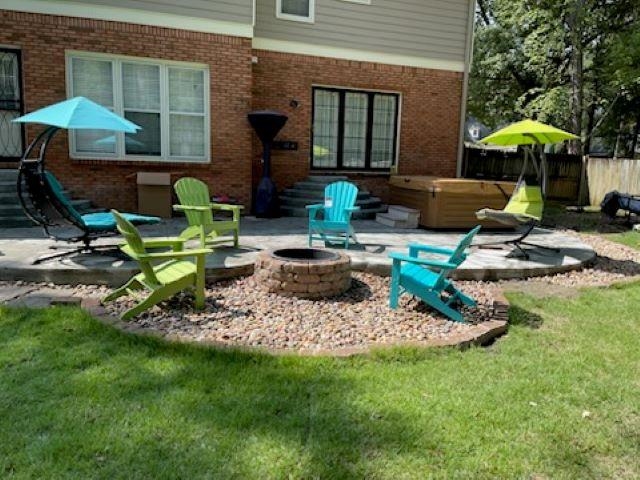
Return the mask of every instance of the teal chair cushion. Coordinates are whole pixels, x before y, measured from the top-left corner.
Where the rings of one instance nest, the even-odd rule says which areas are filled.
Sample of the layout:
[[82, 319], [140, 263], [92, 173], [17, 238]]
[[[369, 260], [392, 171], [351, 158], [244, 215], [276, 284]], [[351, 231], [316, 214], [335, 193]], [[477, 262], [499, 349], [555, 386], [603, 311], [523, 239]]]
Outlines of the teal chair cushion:
[[[111, 212], [101, 212], [82, 215], [81, 220], [89, 231], [111, 231], [116, 229], [116, 220]], [[122, 216], [135, 225], [148, 224], [154, 224], [159, 223], [161, 219], [158, 217], [146, 216], [128, 213], [123, 213]]]

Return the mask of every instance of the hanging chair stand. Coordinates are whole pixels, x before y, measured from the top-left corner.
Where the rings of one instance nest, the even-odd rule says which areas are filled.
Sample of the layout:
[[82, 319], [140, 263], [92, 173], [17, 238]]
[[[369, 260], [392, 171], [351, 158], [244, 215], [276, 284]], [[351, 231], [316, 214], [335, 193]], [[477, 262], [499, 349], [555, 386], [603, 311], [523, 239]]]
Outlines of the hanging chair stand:
[[[80, 235], [62, 237], [51, 232], [49, 228], [60, 226], [51, 220], [47, 210], [62, 218], [64, 222], [75, 228], [81, 229], [67, 211], [58, 207], [53, 199], [46, 181], [44, 167], [47, 148], [52, 139], [61, 128], [50, 126], [45, 129], [31, 142], [22, 156], [19, 165], [17, 184], [17, 189], [19, 202], [26, 216], [34, 223], [41, 226], [46, 236], [54, 240], [72, 243], [82, 242], [81, 246], [70, 246], [50, 245], [49, 250], [65, 250], [54, 254], [41, 256], [32, 262], [35, 265], [48, 261], [65, 257], [80, 253], [88, 253], [120, 257], [121, 253], [116, 245], [91, 245], [97, 237], [115, 236], [115, 233], [102, 232], [98, 234], [93, 234], [85, 231]], [[37, 159], [29, 158], [39, 144], [40, 146]], [[126, 258], [122, 253], [122, 259]]]
[[[534, 219], [529, 222], [523, 225], [526, 225], [525, 229], [517, 238], [484, 243], [476, 245], [479, 248], [490, 248], [496, 246], [511, 245], [516, 248], [520, 255], [518, 255], [528, 260], [530, 259], [529, 253], [521, 246], [526, 246], [533, 247], [557, 253], [561, 250], [557, 248], [524, 241], [533, 231], [538, 224]], [[529, 156], [531, 156], [531, 161], [539, 181], [543, 201], [546, 200], [548, 179], [547, 176], [547, 166], [546, 157], [543, 149], [541, 149], [540, 162], [539, 166], [536, 161], [533, 149], [526, 146], [524, 148], [524, 162], [518, 179], [516, 183], [516, 191], [523, 185], [529, 161]], [[523, 224], [514, 220], [514, 227]]]

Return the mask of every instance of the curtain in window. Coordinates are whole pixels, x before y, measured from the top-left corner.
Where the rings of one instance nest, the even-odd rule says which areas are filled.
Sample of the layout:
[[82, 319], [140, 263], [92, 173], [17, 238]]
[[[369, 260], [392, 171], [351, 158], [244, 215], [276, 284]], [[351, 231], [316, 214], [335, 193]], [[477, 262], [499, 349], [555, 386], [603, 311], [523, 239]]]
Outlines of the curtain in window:
[[125, 133], [125, 150], [126, 154], [153, 156], [161, 156], [160, 89], [160, 68], [156, 65], [129, 63], [122, 63], [122, 72], [123, 104], [125, 117], [143, 128], [134, 134]]
[[[73, 96], [83, 96], [111, 110], [114, 110], [113, 77], [113, 63], [109, 60], [98, 60], [75, 58], [72, 61], [72, 78]], [[116, 150], [116, 132], [101, 130], [74, 130], [76, 151], [88, 153], [105, 153], [114, 154]]]
[[305, 17], [310, 17], [310, 0], [281, 0], [281, 9], [283, 14], [295, 15]]
[[389, 168], [393, 163], [394, 148], [396, 129], [395, 121], [396, 117], [397, 101], [396, 96], [392, 95], [384, 95], [376, 94], [374, 97], [372, 135], [371, 162], [371, 168]]
[[339, 93], [330, 91], [320, 90], [315, 90], [314, 99], [313, 143], [313, 150], [312, 155], [314, 168], [336, 168], [337, 166], [339, 118]]
[[12, 120], [21, 115], [19, 68], [18, 55], [16, 52], [0, 51], [0, 157], [20, 157], [22, 153], [22, 141], [21, 128], [20, 124], [12, 123]]
[[344, 168], [364, 168], [366, 155], [367, 118], [368, 108], [368, 95], [365, 93], [354, 93], [349, 92], [345, 93], [344, 122], [343, 151], [342, 159]]
[[205, 136], [205, 73], [201, 70], [169, 68], [169, 109], [170, 113], [169, 128], [169, 141], [170, 155], [178, 157], [201, 157], [205, 156], [206, 141]]

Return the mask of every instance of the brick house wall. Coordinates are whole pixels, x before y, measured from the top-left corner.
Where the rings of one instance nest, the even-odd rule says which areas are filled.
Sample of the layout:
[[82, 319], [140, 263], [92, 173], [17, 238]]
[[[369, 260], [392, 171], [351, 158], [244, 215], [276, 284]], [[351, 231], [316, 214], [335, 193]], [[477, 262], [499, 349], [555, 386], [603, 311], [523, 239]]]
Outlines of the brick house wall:
[[[171, 172], [173, 181], [182, 176], [195, 176], [208, 183], [212, 191], [230, 194], [248, 206], [251, 200], [251, 182], [252, 134], [245, 115], [250, 111], [252, 90], [251, 39], [124, 23], [7, 11], [0, 10], [0, 44], [21, 48], [25, 110], [30, 111], [66, 99], [65, 64], [65, 49], [142, 57], [154, 59], [194, 62], [210, 65], [211, 159], [210, 164], [100, 160], [78, 160], [69, 158], [68, 137], [66, 131], [59, 132], [48, 151], [47, 165], [74, 194], [91, 200], [97, 205], [129, 210], [136, 210], [136, 193], [135, 176], [138, 171]], [[28, 126], [27, 140], [33, 139], [41, 127]]]
[[[455, 177], [458, 145], [460, 109], [463, 75], [457, 72], [380, 64], [257, 50], [253, 50], [258, 62], [253, 67], [253, 109], [278, 109], [290, 118], [277, 139], [296, 141], [300, 144], [298, 151], [273, 151], [273, 177], [279, 189], [289, 186], [310, 174], [310, 143], [312, 116], [312, 86], [316, 85], [399, 92], [401, 96], [398, 173], [404, 175], [431, 175]], [[354, 180], [385, 200], [388, 196], [387, 174], [347, 174]], [[254, 172], [259, 172], [260, 145], [254, 141]], [[299, 105], [294, 108], [290, 104], [295, 98]]]

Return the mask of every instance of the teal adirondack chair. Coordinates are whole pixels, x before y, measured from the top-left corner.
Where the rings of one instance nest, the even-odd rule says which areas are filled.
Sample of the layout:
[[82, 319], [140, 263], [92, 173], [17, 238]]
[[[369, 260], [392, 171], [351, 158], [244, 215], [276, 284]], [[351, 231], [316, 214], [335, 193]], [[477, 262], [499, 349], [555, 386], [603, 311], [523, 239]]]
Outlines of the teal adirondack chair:
[[[447, 277], [449, 272], [456, 269], [467, 257], [466, 251], [470, 246], [473, 239], [481, 227], [477, 226], [462, 238], [457, 247], [453, 250], [445, 248], [416, 244], [409, 244], [409, 255], [394, 252], [389, 255], [393, 260], [389, 303], [391, 308], [397, 309], [399, 296], [406, 292], [418, 297], [431, 307], [439, 311], [454, 321], [463, 322], [463, 317], [460, 311], [456, 308], [459, 303], [469, 306], [476, 306], [475, 300], [458, 290]], [[420, 253], [436, 254], [449, 257], [445, 261], [420, 257]]]
[[[174, 188], [181, 204], [173, 206], [174, 210], [184, 211], [189, 226], [178, 236], [186, 240], [198, 237], [202, 248], [232, 240], [234, 247], [238, 247], [240, 224], [240, 212], [243, 206], [212, 203], [207, 184], [197, 179], [189, 177], [183, 177], [175, 183]], [[214, 219], [213, 211], [226, 211], [232, 213], [232, 219], [218, 220]], [[233, 238], [219, 238], [230, 234]]]
[[[308, 243], [311, 248], [313, 240], [321, 240], [325, 242], [344, 242], [345, 249], [349, 249], [349, 239], [352, 238], [357, 243], [355, 232], [350, 222], [352, 213], [360, 209], [355, 204], [359, 189], [352, 183], [341, 181], [327, 185], [324, 194], [324, 204], [317, 204], [305, 206], [309, 212], [309, 224]], [[324, 214], [324, 219], [318, 219], [318, 214], [321, 210]]]
[[[145, 291], [149, 294], [134, 307], [128, 310], [122, 315], [122, 319], [129, 319], [150, 308], [160, 302], [187, 288], [195, 288], [195, 307], [199, 309], [204, 307], [205, 267], [205, 254], [213, 253], [211, 249], [199, 249], [183, 250], [184, 239], [178, 238], [168, 238], [142, 239], [137, 229], [117, 211], [111, 210], [116, 220], [118, 230], [125, 238], [126, 244], [121, 247], [122, 251], [138, 262], [141, 272], [133, 277], [124, 285], [105, 297], [102, 301], [107, 302], [128, 294], [136, 295], [136, 291]], [[148, 253], [147, 248], [161, 248], [171, 247], [171, 251]], [[195, 263], [183, 258], [195, 257]], [[165, 261], [156, 265], [151, 262], [163, 260]]]

